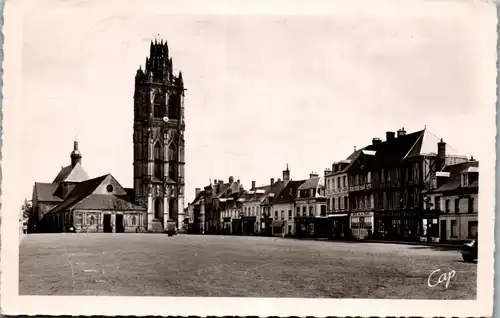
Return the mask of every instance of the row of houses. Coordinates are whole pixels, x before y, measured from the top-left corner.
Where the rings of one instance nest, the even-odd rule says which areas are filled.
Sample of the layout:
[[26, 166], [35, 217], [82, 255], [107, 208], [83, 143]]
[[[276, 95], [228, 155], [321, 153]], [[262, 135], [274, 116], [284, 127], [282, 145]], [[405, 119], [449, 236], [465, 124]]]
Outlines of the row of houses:
[[322, 175], [311, 173], [308, 179], [292, 180], [288, 166], [277, 180], [271, 178], [267, 186], [256, 186], [254, 180], [249, 190], [245, 190], [240, 181], [230, 177], [228, 181], [216, 180], [203, 188], [197, 188], [194, 201], [188, 205], [188, 233], [210, 234], [285, 235], [301, 237], [323, 237], [343, 239], [370, 239], [443, 242], [467, 240], [476, 237], [478, 225], [478, 195], [479, 161], [461, 155], [443, 141], [426, 129], [407, 134], [404, 128], [394, 132], [387, 132], [384, 140], [373, 138], [371, 144], [356, 150], [345, 158], [332, 164]]

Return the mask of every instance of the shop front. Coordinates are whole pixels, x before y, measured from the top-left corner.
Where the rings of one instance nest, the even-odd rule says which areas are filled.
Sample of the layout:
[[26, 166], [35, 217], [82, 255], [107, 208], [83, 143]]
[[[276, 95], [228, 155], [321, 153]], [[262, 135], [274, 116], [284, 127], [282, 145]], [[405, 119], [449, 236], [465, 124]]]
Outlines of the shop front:
[[419, 240], [422, 242], [435, 242], [433, 243], [442, 242], [446, 242], [446, 221], [441, 221], [442, 230], [440, 235], [439, 212], [435, 212], [425, 211], [421, 216], [420, 225], [418, 233], [420, 237]]
[[272, 227], [273, 219], [269, 217], [261, 218], [261, 233], [266, 236], [272, 236]]
[[332, 214], [328, 215], [328, 222], [330, 226], [328, 238], [333, 239], [346, 239], [350, 238], [351, 234], [349, 226], [349, 213], [339, 213], [337, 214]]
[[415, 212], [405, 211], [377, 211], [375, 214], [375, 231], [374, 238], [382, 240], [409, 241], [417, 241], [419, 237], [419, 225], [420, 221], [418, 216]]
[[230, 234], [231, 232], [231, 228], [232, 224], [231, 219], [230, 217], [225, 217], [223, 218], [222, 227], [222, 233], [225, 234]]
[[272, 231], [272, 236], [283, 236], [287, 233], [285, 233], [286, 229], [285, 230], [286, 225], [286, 221], [282, 220], [274, 220], [271, 225]]
[[243, 227], [243, 234], [247, 234], [246, 235], [255, 233], [255, 230], [256, 216], [244, 216], [242, 217]]
[[373, 237], [374, 227], [374, 212], [353, 212], [350, 216], [350, 228], [351, 234], [353, 239], [361, 240], [368, 239]]
[[243, 233], [242, 228], [242, 219], [240, 218], [235, 218], [237, 219], [232, 219], [231, 234], [236, 235], [240, 235]]
[[300, 217], [295, 217], [296, 235], [298, 237], [306, 238], [315, 236], [315, 221], [313, 216], [304, 216]]

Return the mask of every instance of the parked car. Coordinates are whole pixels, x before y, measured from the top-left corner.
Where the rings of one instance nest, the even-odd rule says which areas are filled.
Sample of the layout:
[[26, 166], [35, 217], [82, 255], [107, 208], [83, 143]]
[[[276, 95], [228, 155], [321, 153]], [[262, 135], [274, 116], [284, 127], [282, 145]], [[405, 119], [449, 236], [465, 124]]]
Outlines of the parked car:
[[460, 248], [460, 252], [462, 253], [462, 257], [465, 262], [472, 262], [478, 258], [478, 239], [476, 238], [477, 239], [470, 241], [472, 242], [464, 243]]

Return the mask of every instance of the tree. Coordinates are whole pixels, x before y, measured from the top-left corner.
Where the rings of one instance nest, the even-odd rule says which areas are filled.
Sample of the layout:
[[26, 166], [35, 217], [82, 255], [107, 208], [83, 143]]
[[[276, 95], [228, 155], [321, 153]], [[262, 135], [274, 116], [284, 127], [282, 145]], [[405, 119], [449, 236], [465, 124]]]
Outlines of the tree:
[[32, 208], [32, 201], [25, 198], [24, 202], [21, 209], [20, 221], [28, 221], [31, 216]]

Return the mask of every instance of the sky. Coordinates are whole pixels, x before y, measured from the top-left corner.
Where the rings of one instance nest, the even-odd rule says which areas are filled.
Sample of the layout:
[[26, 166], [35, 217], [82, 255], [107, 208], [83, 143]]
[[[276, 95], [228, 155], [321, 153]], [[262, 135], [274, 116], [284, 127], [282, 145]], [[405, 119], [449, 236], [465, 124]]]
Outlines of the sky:
[[494, 124], [496, 31], [496, 8], [481, 1], [384, 1], [385, 5], [373, 9], [362, 7], [363, 1], [331, 1], [329, 8], [320, 14], [278, 14], [275, 8], [264, 14], [223, 14], [156, 9], [158, 4], [146, 0], [136, 11], [129, 3], [113, 11], [108, 10], [116, 1], [26, 1], [19, 55], [21, 80], [15, 107], [4, 108], [4, 182], [10, 182], [10, 191], [21, 207], [24, 197], [31, 198], [34, 181], [51, 182], [62, 166], [68, 165], [75, 137], [79, 140], [83, 166], [91, 178], [110, 173], [125, 187], [133, 187], [133, 149], [132, 145], [134, 76], [140, 65], [144, 66], [150, 42], [159, 36], [168, 42], [175, 69], [182, 71], [185, 86], [186, 146], [186, 204], [194, 199], [195, 188], [207, 185], [210, 179], [240, 179], [248, 189], [254, 179], [258, 185], [268, 184], [270, 178], [279, 178], [288, 163], [292, 179], [306, 179], [313, 170], [320, 174], [334, 162], [345, 159], [353, 150], [371, 143], [373, 137], [385, 138], [385, 131], [403, 128], [409, 133], [426, 128], [463, 154], [480, 159], [494, 149], [493, 138], [484, 136]]

